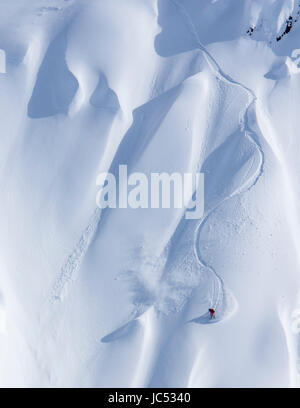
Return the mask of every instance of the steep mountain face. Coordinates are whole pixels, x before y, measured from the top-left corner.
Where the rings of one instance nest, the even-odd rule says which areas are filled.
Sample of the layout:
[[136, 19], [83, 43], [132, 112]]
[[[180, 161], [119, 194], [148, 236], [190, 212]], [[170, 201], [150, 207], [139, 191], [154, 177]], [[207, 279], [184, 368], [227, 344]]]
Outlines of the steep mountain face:
[[[299, 164], [300, 50], [300, 2], [290, 0], [72, 0], [2, 0], [0, 6], [0, 119], [1, 133], [0, 168], [0, 386], [145, 387], [153, 386], [212, 387], [268, 387], [299, 386], [300, 276]], [[184, 209], [98, 208], [96, 202], [98, 173], [109, 171], [117, 175], [118, 166], [127, 164], [129, 173], [140, 172], [150, 176], [152, 172], [183, 173], [202, 171], [205, 180], [204, 213], [202, 219], [186, 219]], [[208, 307], [216, 309], [216, 319], [209, 319]]]

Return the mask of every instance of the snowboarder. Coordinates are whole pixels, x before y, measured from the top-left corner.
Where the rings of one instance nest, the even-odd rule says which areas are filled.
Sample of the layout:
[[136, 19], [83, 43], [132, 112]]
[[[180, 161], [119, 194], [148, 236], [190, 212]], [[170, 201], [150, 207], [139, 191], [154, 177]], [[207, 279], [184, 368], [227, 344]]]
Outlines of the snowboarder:
[[210, 318], [213, 319], [214, 318], [215, 320], [215, 310], [213, 308], [209, 308]]

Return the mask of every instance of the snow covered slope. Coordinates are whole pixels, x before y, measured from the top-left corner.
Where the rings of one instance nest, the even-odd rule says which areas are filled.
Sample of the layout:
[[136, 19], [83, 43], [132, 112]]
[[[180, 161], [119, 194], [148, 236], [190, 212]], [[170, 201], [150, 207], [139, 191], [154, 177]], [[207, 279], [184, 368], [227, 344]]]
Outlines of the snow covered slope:
[[[300, 218], [298, 208], [300, 193], [299, 177], [300, 37], [300, 2], [295, 0], [21, 0], [1, 0], [0, 9], [0, 386], [143, 387], [275, 387], [300, 386]], [[205, 177], [205, 210], [202, 220], [187, 220], [182, 209], [100, 209], [96, 206], [97, 174], [104, 171], [115, 172], [120, 164], [126, 164], [131, 172], [203, 172]], [[215, 307], [217, 319], [209, 320], [208, 307]]]

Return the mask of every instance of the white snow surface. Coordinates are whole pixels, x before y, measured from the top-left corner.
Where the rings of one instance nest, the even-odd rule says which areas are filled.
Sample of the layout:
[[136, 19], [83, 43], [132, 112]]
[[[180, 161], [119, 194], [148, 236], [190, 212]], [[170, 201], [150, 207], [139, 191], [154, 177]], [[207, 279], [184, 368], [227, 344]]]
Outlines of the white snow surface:
[[[300, 41], [299, 0], [0, 0], [0, 387], [300, 387], [300, 254], [299, 175]], [[99, 172], [115, 170], [120, 164], [127, 164], [131, 172], [203, 172], [205, 176], [205, 213], [201, 220], [187, 220], [181, 209], [99, 209], [96, 205], [96, 179]], [[216, 319], [209, 320], [208, 307], [216, 308]], [[285, 30], [290, 15], [293, 23], [291, 29], [278, 40]]]

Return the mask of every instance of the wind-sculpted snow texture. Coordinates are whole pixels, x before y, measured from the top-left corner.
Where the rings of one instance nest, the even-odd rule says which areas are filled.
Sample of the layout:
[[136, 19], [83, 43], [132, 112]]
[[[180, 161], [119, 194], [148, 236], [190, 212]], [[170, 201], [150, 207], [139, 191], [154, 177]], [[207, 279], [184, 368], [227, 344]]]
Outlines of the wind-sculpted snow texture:
[[[0, 166], [0, 386], [145, 387], [280, 387], [300, 385], [300, 308], [299, 161], [299, 126], [300, 86], [299, 67], [300, 43], [299, 2], [290, 0], [38, 0], [2, 0], [0, 7], [0, 118], [1, 133]], [[186, 219], [184, 209], [99, 209], [96, 204], [98, 172], [109, 171], [116, 175], [120, 164], [127, 164], [129, 172], [203, 172], [205, 179], [205, 205], [203, 218], [196, 220]], [[216, 319], [210, 319], [208, 307], [216, 309]]]

